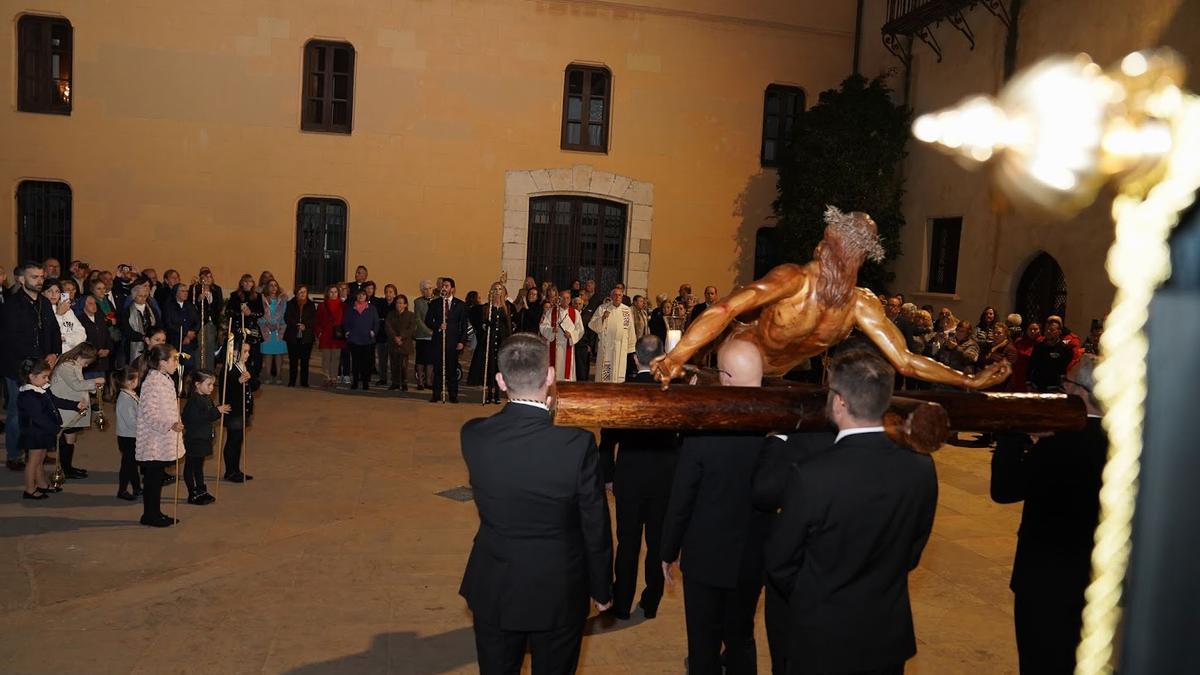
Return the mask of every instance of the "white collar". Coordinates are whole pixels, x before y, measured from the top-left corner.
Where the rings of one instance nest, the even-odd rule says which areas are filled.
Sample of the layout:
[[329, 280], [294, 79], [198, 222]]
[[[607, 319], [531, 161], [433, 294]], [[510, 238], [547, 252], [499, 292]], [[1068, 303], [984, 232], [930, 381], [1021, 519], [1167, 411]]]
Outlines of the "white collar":
[[512, 400], [510, 399], [509, 403], [523, 405], [531, 407], [539, 408], [548, 412], [549, 412], [548, 406], [544, 403], [534, 401], [520, 400]]
[[49, 387], [49, 385], [42, 387], [38, 387], [31, 384], [25, 384], [20, 387], [18, 391], [33, 391], [42, 394], [46, 393], [46, 392]]
[[863, 427], [840, 430], [835, 439], [834, 443], [836, 444], [845, 437], [853, 435], [871, 433], [880, 433], [884, 432], [884, 426], [872, 426], [870, 427]]

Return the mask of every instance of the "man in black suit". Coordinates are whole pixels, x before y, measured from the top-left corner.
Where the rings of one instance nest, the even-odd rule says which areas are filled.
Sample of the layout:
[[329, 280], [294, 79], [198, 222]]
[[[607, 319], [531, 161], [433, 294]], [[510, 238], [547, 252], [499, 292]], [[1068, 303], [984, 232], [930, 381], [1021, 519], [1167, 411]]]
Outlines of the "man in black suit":
[[907, 572], [916, 567], [932, 528], [937, 496], [936, 475], [932, 459], [892, 444], [884, 432], [882, 418], [890, 402], [895, 372], [879, 355], [861, 350], [840, 352], [831, 362], [827, 415], [840, 430], [832, 448], [794, 466], [766, 547], [768, 579], [788, 601], [790, 611], [788, 673], [902, 673], [905, 661], [917, 652], [907, 582]]
[[1075, 650], [1080, 638], [1084, 591], [1090, 580], [1090, 558], [1099, 510], [1098, 495], [1109, 442], [1101, 425], [1101, 410], [1092, 393], [1096, 356], [1084, 355], [1062, 382], [1066, 393], [1082, 397], [1087, 409], [1087, 425], [1080, 431], [1058, 432], [1037, 441], [1030, 447], [1028, 436], [1012, 434], [1000, 435], [992, 460], [991, 497], [998, 503], [1024, 502], [1010, 587], [1014, 594], [1014, 620], [1021, 673], [1072, 673], [1075, 667]]
[[[769, 522], [772, 526], [782, 505], [792, 467], [801, 462], [831, 449], [836, 436], [834, 432], [822, 431], [769, 436], [755, 470], [752, 497], [755, 508], [768, 513]], [[764, 606], [764, 620], [771, 659], [773, 675], [786, 675], [790, 619], [787, 598], [779, 593], [772, 584], [766, 584]]]
[[[661, 549], [662, 533], [678, 451], [678, 434], [668, 431], [654, 431], [605, 429], [601, 431], [600, 454], [604, 478], [615, 496], [617, 549], [615, 566], [614, 605], [609, 613], [620, 619], [629, 619], [636, 588], [638, 563], [644, 530], [647, 551], [644, 572], [645, 588], [638, 603], [646, 618], [655, 618], [663, 593], [664, 581], [658, 554]], [[637, 340], [634, 357], [637, 373], [632, 383], [652, 385], [656, 383], [649, 367], [651, 361], [664, 353], [662, 341], [655, 335], [646, 335]]]
[[430, 301], [425, 320], [426, 325], [433, 330], [432, 340], [434, 355], [434, 377], [432, 397], [429, 402], [441, 402], [443, 381], [447, 383], [449, 403], [458, 403], [458, 380], [457, 371], [458, 355], [464, 348], [467, 341], [467, 313], [465, 303], [455, 297], [455, 282], [452, 278], [444, 277], [441, 283], [441, 299]]
[[472, 548], [460, 591], [473, 613], [479, 668], [483, 675], [519, 672], [527, 644], [531, 652], [533, 674], [574, 673], [579, 656], [584, 625], [589, 612], [589, 597], [601, 612], [611, 607], [611, 540], [594, 436], [586, 430], [553, 426], [547, 404], [547, 392], [556, 380], [546, 344], [535, 334], [517, 334], [506, 340], [499, 350], [497, 382], [510, 401], [497, 415], [466, 422], [461, 433], [462, 448], [481, 523]]
[[[664, 527], [661, 555], [663, 573], [668, 583], [674, 584], [670, 566], [681, 558], [688, 645], [688, 666], [690, 675], [721, 675], [721, 645], [725, 646], [725, 671], [731, 675], [755, 672], [757, 659], [754, 635], [754, 617], [763, 577], [762, 543], [766, 533], [766, 514], [755, 510], [751, 498], [753, 472], [766, 439], [760, 434], [716, 433], [685, 436], [679, 456]], [[761, 358], [753, 345], [742, 340], [728, 340], [718, 352], [723, 386], [761, 386], [762, 372]]]

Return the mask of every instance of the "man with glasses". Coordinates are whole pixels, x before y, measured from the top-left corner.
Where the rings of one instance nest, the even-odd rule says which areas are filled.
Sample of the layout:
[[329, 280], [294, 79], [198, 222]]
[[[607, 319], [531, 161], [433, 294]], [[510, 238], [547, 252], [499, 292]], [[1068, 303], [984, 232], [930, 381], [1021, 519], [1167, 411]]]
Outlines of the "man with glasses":
[[5, 430], [6, 454], [6, 467], [14, 471], [24, 471], [25, 464], [21, 459], [19, 444], [20, 427], [18, 415], [17, 396], [19, 387], [25, 383], [18, 383], [20, 364], [27, 358], [38, 359], [47, 358], [52, 364], [61, 352], [62, 339], [53, 307], [42, 295], [45, 270], [41, 264], [30, 262], [24, 265], [19, 290], [6, 301], [0, 310], [0, 373], [4, 376], [7, 389], [7, 414]]
[[992, 458], [991, 497], [1000, 504], [1024, 502], [1010, 587], [1014, 595], [1014, 620], [1021, 673], [1074, 672], [1075, 649], [1079, 639], [1085, 590], [1090, 578], [1090, 558], [1099, 511], [1099, 493], [1108, 444], [1101, 422], [1102, 412], [1092, 392], [1097, 357], [1085, 354], [1061, 382], [1065, 393], [1082, 398], [1087, 410], [1087, 423], [1081, 431], [1056, 432], [1031, 443], [1028, 435], [1002, 434]]
[[884, 432], [883, 417], [891, 401], [895, 370], [876, 353], [865, 348], [842, 349], [830, 363], [826, 415], [839, 430], [830, 449], [791, 467], [780, 511], [773, 524], [765, 550], [768, 580], [788, 601], [790, 638], [786, 672], [845, 673], [903, 673], [905, 661], [917, 653], [906, 574], [917, 566], [932, 529], [938, 489], [933, 459], [895, 445]]

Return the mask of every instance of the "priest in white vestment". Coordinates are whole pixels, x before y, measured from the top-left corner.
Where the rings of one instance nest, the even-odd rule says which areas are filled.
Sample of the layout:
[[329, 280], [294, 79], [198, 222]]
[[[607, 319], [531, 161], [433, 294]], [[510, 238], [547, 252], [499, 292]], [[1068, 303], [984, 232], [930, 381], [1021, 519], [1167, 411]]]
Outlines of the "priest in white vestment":
[[621, 383], [625, 381], [628, 354], [634, 351], [636, 343], [636, 336], [632, 309], [622, 303], [625, 289], [620, 283], [612, 291], [611, 296], [595, 312], [588, 327], [598, 335], [598, 341], [594, 381]]
[[542, 315], [539, 332], [549, 343], [550, 364], [555, 366], [557, 380], [576, 381], [575, 347], [584, 334], [584, 326], [581, 312], [571, 306], [570, 289], [559, 292], [559, 296], [555, 297], [551, 308]]

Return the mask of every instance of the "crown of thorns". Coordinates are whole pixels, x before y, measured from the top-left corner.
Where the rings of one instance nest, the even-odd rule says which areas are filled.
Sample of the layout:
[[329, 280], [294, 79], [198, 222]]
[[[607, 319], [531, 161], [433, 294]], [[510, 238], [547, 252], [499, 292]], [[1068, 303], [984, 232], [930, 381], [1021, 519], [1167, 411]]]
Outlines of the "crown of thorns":
[[867, 258], [877, 263], [882, 262], [886, 256], [880, 237], [858, 222], [858, 218], [851, 214], [846, 214], [836, 207], [827, 205], [824, 217], [827, 226], [833, 229], [839, 236], [844, 245], [853, 250], [864, 252]]

